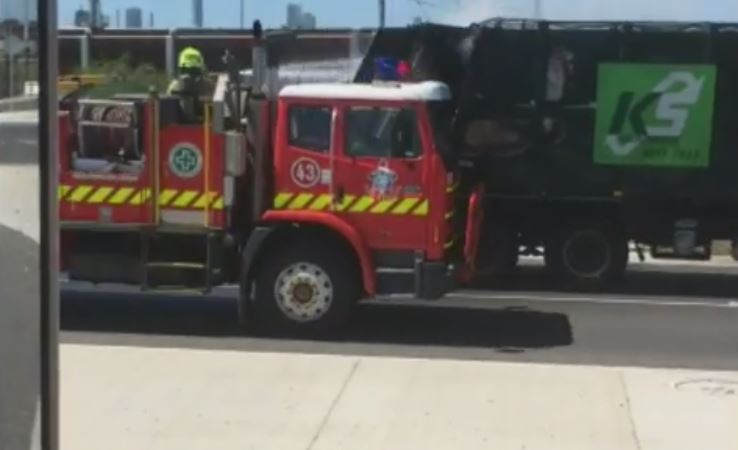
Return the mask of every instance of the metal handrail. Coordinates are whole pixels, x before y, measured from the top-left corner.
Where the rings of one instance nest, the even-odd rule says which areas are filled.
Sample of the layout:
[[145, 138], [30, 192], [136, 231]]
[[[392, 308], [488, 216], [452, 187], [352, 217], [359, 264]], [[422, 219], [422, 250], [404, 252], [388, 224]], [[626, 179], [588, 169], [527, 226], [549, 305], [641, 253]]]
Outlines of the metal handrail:
[[211, 105], [210, 102], [204, 102], [204, 109], [203, 130], [204, 142], [204, 190], [206, 202], [205, 200], [203, 224], [205, 229], [208, 229], [210, 224], [210, 205], [212, 200], [211, 196], [210, 183], [211, 133], [210, 121], [211, 113], [210, 109]]

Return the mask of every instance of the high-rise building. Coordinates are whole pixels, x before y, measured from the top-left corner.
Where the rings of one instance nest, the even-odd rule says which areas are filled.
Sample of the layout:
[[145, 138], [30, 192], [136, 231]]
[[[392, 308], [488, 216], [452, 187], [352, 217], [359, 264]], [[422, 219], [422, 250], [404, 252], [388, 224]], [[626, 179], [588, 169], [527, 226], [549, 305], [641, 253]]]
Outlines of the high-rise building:
[[154, 28], [155, 24], [155, 16], [153, 12], [150, 12], [149, 19], [149, 28]]
[[302, 19], [300, 28], [305, 29], [315, 29], [317, 25], [317, 20], [315, 15], [311, 13], [304, 13]]
[[287, 20], [286, 27], [292, 29], [296, 28], [300, 28], [300, 26], [303, 14], [301, 5], [291, 3], [287, 5]]
[[132, 7], [125, 10], [125, 24], [126, 28], [143, 28], [143, 12], [141, 8], [136, 7]]
[[317, 25], [317, 20], [315, 15], [308, 12], [304, 12], [301, 5], [292, 3], [287, 5], [287, 22], [284, 26], [289, 29], [314, 29]]
[[91, 24], [91, 15], [89, 10], [80, 9], [75, 12], [74, 23], [76, 27], [89, 27]]
[[193, 1], [192, 5], [193, 9], [193, 25], [197, 28], [202, 28], [204, 24], [204, 17], [203, 0], [191, 0]]

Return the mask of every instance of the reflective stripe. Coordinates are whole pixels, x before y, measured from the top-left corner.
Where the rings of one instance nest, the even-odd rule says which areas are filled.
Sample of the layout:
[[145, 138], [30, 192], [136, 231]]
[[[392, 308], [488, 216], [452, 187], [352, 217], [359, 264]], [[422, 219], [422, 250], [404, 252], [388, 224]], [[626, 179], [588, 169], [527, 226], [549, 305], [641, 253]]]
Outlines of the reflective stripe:
[[82, 185], [75, 188], [70, 197], [70, 201], [75, 202], [82, 202], [93, 189], [93, 186]]
[[[311, 193], [291, 193], [281, 192], [274, 197], [273, 204], [274, 209], [304, 210], [319, 211], [330, 210], [336, 212], [383, 214], [425, 216], [429, 215], [429, 200], [420, 198], [391, 199], [377, 200], [371, 196], [361, 196], [345, 195], [340, 202], [335, 202], [333, 196], [329, 194], [316, 195]], [[445, 215], [447, 219], [453, 217], [455, 211], [451, 211]]]
[[447, 187], [446, 191], [447, 193], [451, 193], [455, 192], [458, 188], [460, 184], [460, 180], [457, 180], [451, 185]]
[[455, 239], [451, 239], [451, 240], [447, 242], [444, 246], [444, 249], [447, 250], [453, 247], [455, 243]]
[[314, 197], [313, 194], [302, 193], [297, 196], [289, 205], [288, 209], [295, 210], [302, 209], [311, 202]]
[[194, 207], [200, 209], [204, 209], [207, 205], [212, 204], [213, 200], [217, 194], [213, 192], [211, 192], [207, 194], [202, 194], [194, 205]]
[[331, 203], [332, 199], [331, 195], [326, 194], [324, 195], [320, 195], [310, 206], [309, 210], [320, 211], [325, 210]]
[[98, 204], [103, 203], [106, 198], [112, 193], [114, 189], [110, 187], [101, 187], [88, 199], [88, 203]]
[[[60, 202], [84, 203], [91, 205], [112, 205], [121, 207], [128, 206], [139, 206], [147, 203], [152, 196], [152, 190], [147, 188], [138, 190], [132, 187], [125, 187], [117, 188], [113, 186], [106, 186], [98, 187], [87, 185], [74, 186], [60, 185], [58, 189], [58, 197]], [[216, 192], [211, 192], [207, 194], [195, 190], [181, 191], [173, 189], [162, 190], [159, 200], [162, 206], [182, 208], [204, 209], [206, 205], [211, 204], [212, 209], [224, 209], [224, 199]]]
[[125, 203], [134, 191], [134, 188], [121, 188], [113, 195], [114, 196], [107, 201], [112, 204], [117, 205]]
[[345, 196], [344, 196], [340, 204], [336, 204], [336, 209], [337, 211], [342, 212], [346, 210], [354, 201], [356, 197], [352, 195], [347, 195]]
[[402, 200], [392, 211], [392, 214], [399, 215], [407, 214], [420, 200], [417, 198], [410, 198]]
[[185, 208], [188, 206], [198, 197], [199, 193], [196, 191], [185, 191], [174, 200], [173, 205], [180, 208]]
[[177, 194], [176, 190], [167, 189], [162, 192], [159, 198], [159, 202], [161, 206], [168, 206]]
[[276, 209], [280, 209], [284, 208], [292, 197], [292, 194], [286, 193], [281, 193], [276, 196], [274, 202], [274, 206]]
[[151, 196], [151, 189], [142, 189], [129, 200], [130, 204], [135, 205], [139, 205], [143, 204], [149, 200]]
[[371, 210], [370, 212], [376, 214], [383, 214], [387, 212], [397, 200], [393, 199], [394, 200], [385, 200], [381, 201], [374, 206]]
[[414, 210], [413, 215], [418, 216], [424, 216], [428, 215], [429, 209], [429, 204], [428, 200], [425, 200]]
[[374, 203], [374, 199], [367, 196], [363, 196], [350, 208], [350, 212], [364, 212], [368, 210], [370, 206]]
[[455, 211], [453, 210], [447, 213], [446, 212], [445, 219], [448, 220], [449, 220], [454, 217], [455, 213]]
[[65, 185], [61, 185], [59, 186], [58, 195], [58, 199], [61, 200], [68, 194], [71, 189], [71, 186]]

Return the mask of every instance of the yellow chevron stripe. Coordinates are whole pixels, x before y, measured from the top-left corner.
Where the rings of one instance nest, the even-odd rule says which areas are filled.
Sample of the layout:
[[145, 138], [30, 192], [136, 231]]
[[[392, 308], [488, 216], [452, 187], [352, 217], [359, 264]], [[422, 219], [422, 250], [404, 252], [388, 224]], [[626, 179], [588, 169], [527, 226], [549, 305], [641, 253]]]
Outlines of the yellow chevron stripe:
[[335, 209], [340, 212], [342, 212], [346, 210], [354, 201], [356, 197], [352, 195], [348, 195], [344, 196], [341, 202], [337, 204], [336, 205]]
[[97, 204], [103, 203], [108, 196], [115, 190], [110, 187], [103, 187], [96, 190], [94, 194], [87, 200], [88, 203]]
[[162, 192], [159, 197], [159, 202], [161, 206], [168, 206], [170, 203], [178, 193], [178, 191], [170, 189], [167, 189]]
[[315, 211], [321, 211], [326, 209], [331, 204], [332, 198], [330, 194], [321, 195], [311, 204], [309, 209]]
[[193, 206], [195, 208], [200, 209], [204, 209], [208, 204], [212, 204], [212, 202], [217, 194], [214, 192], [210, 192], [207, 194], [201, 194], [198, 199]]
[[377, 203], [370, 211], [371, 213], [376, 214], [385, 214], [397, 201], [397, 199], [393, 199], [391, 200], [383, 200]]
[[402, 200], [392, 211], [392, 214], [397, 215], [402, 215], [406, 214], [419, 202], [419, 198], [410, 198]]
[[132, 205], [142, 205], [150, 199], [151, 195], [151, 189], [142, 189], [132, 197], [128, 202]]
[[185, 191], [176, 198], [173, 203], [173, 206], [180, 208], [185, 208], [191, 205], [194, 200], [199, 196], [199, 192], [195, 191]]
[[58, 199], [60, 200], [64, 199], [71, 189], [71, 186], [65, 185], [60, 185], [58, 188]]
[[108, 200], [108, 203], [116, 205], [124, 204], [129, 197], [133, 194], [134, 190], [133, 188], [122, 188], [117, 190], [115, 194]]
[[447, 187], [446, 191], [447, 193], [451, 193], [455, 192], [458, 188], [460, 184], [460, 180], [456, 180], [453, 184]]
[[93, 189], [92, 186], [85, 185], [81, 185], [74, 189], [69, 199], [72, 202], [82, 202]]
[[363, 196], [350, 208], [350, 212], [364, 212], [368, 210], [370, 206], [374, 203], [374, 198], [367, 196]]
[[223, 197], [218, 197], [218, 199], [213, 203], [212, 208], [215, 210], [223, 210], [224, 208], [224, 201]]
[[447, 250], [451, 248], [455, 245], [455, 239], [451, 239], [451, 240], [446, 243], [445, 242], [444, 249]]
[[425, 200], [414, 210], [413, 215], [418, 216], [427, 216], [429, 211], [429, 204], [428, 200]]
[[274, 202], [274, 207], [277, 209], [282, 209], [287, 205], [291, 198], [292, 198], [293, 194], [287, 193], [280, 193], [275, 197]]
[[302, 209], [312, 201], [315, 196], [313, 194], [305, 193], [301, 193], [293, 200], [291, 202], [288, 209], [293, 210], [298, 210]]

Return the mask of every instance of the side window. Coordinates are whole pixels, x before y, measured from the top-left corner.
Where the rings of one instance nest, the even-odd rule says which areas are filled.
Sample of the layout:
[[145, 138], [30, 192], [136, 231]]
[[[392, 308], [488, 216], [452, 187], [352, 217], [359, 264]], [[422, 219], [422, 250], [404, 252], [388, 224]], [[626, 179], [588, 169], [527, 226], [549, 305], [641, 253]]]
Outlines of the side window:
[[289, 110], [289, 137], [288, 142], [291, 146], [322, 153], [328, 153], [330, 150], [331, 138], [331, 122], [332, 112], [331, 107], [311, 106], [292, 106]]
[[414, 159], [423, 155], [417, 127], [415, 110], [410, 109], [384, 108], [374, 107], [356, 107], [348, 109], [346, 117], [346, 154], [353, 157], [398, 158]]

